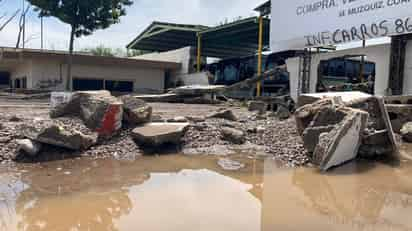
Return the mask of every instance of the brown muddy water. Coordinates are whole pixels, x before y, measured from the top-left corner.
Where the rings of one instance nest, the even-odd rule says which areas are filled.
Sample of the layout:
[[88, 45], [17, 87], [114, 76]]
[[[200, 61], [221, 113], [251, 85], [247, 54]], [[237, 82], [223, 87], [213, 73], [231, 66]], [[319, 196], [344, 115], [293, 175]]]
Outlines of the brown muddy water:
[[281, 168], [275, 160], [260, 160], [249, 158], [231, 157], [246, 165], [243, 169], [235, 171], [225, 171], [217, 164], [219, 157], [193, 157], [178, 155], [157, 157], [143, 157], [134, 161], [95, 160], [79, 159], [47, 163], [39, 165], [20, 165], [16, 167], [3, 167], [0, 171], [0, 230], [12, 231], [16, 230], [73, 231], [93, 230], [106, 231], [164, 230], [189, 231], [196, 230], [231, 231], [278, 230], [282, 231], [295, 230], [315, 231], [326, 230], [412, 230], [412, 164], [405, 162], [390, 165], [379, 163], [354, 162], [324, 175], [311, 168], [289, 169]]

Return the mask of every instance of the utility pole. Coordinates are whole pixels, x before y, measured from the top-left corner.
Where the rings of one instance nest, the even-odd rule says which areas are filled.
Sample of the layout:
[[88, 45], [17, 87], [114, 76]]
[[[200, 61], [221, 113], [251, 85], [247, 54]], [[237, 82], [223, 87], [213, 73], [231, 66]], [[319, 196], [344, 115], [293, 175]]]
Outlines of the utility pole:
[[23, 24], [22, 39], [23, 37], [22, 42], [22, 47], [24, 50], [25, 46], [25, 36], [26, 24], [26, 20], [25, 5], [25, 0], [22, 0], [22, 4], [23, 20]]
[[40, 20], [41, 18], [41, 50], [45, 49], [44, 48], [44, 46], [43, 39], [44, 39], [43, 34], [43, 16], [41, 16]]

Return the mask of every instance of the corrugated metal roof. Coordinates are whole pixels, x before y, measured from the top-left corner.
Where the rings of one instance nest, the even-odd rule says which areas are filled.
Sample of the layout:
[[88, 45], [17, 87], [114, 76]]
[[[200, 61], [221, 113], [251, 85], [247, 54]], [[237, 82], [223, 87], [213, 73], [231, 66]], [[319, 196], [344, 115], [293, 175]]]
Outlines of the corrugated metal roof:
[[[258, 37], [259, 25], [257, 17], [251, 17], [215, 27], [210, 27], [195, 25], [173, 24], [154, 22], [126, 47], [129, 48], [150, 51], [156, 51], [160, 52], [173, 50], [188, 46], [197, 47], [197, 34], [201, 35], [202, 41], [202, 55], [209, 57], [226, 58], [247, 56], [256, 54], [258, 46]], [[269, 41], [269, 35], [270, 23], [269, 19], [264, 19], [264, 45], [268, 47]]]

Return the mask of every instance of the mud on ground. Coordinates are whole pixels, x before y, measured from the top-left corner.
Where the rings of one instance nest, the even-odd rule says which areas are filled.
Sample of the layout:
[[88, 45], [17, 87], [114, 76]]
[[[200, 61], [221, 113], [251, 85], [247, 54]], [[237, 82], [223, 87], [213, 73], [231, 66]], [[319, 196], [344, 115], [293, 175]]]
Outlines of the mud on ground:
[[[166, 120], [180, 116], [191, 117], [203, 117], [221, 108], [231, 109], [239, 119], [237, 122], [220, 119], [208, 119], [202, 122], [192, 122], [183, 140], [182, 146], [178, 148], [166, 149], [164, 153], [183, 153], [189, 155], [209, 154], [216, 155], [224, 155], [238, 153], [242, 153], [248, 156], [257, 155], [273, 157], [282, 161], [288, 166], [302, 166], [309, 162], [301, 139], [297, 133], [294, 119], [280, 121], [270, 113], [260, 117], [241, 106], [219, 105], [174, 104], [162, 103], [152, 103], [154, 116]], [[76, 152], [46, 145], [41, 154], [34, 159], [16, 153], [17, 145], [15, 140], [22, 137], [20, 127], [25, 124], [37, 123], [42, 120], [49, 120], [47, 102], [32, 101], [10, 102], [0, 100], [0, 161], [4, 163], [14, 160], [22, 162], [42, 162], [84, 156], [99, 158], [134, 159], [145, 154], [131, 138], [131, 128], [125, 128], [116, 136], [111, 139], [101, 141], [89, 150]], [[246, 143], [242, 145], [235, 145], [223, 139], [220, 131], [222, 127], [229, 127], [243, 131], [246, 135]], [[66, 126], [71, 126], [86, 133], [88, 132], [81, 122], [74, 118], [61, 118], [60, 121]], [[148, 154], [158, 154], [157, 150]]]

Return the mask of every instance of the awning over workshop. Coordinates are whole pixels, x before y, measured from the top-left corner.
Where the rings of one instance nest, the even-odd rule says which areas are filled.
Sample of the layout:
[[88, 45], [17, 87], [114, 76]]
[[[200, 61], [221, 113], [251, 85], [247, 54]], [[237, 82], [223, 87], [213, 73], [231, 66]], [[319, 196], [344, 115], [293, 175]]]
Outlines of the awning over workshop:
[[[146, 30], [127, 46], [127, 48], [149, 51], [155, 51], [159, 52], [168, 51], [181, 48], [188, 46], [197, 47], [197, 35], [201, 35], [201, 53], [203, 57], [229, 58], [256, 55], [258, 48], [259, 22], [258, 17], [252, 17], [215, 27], [209, 27], [197, 25], [191, 25], [175, 24], [156, 22], [152, 23]], [[265, 18], [263, 22], [263, 43], [264, 47], [268, 47], [269, 41], [270, 20]]]
[[207, 26], [197, 25], [181, 24], [177, 24], [161, 22], [154, 22], [139, 35], [129, 44], [127, 46], [128, 49], [133, 49], [146, 51], [161, 52], [173, 50], [189, 46], [197, 46], [197, 33], [208, 28]]
[[[222, 58], [242, 57], [256, 54], [258, 49], [259, 27], [259, 17], [253, 17], [241, 20], [235, 22], [212, 28], [210, 28], [199, 33], [201, 35], [202, 43], [202, 56]], [[270, 20], [264, 17], [263, 24], [263, 47], [269, 47], [270, 25]]]

